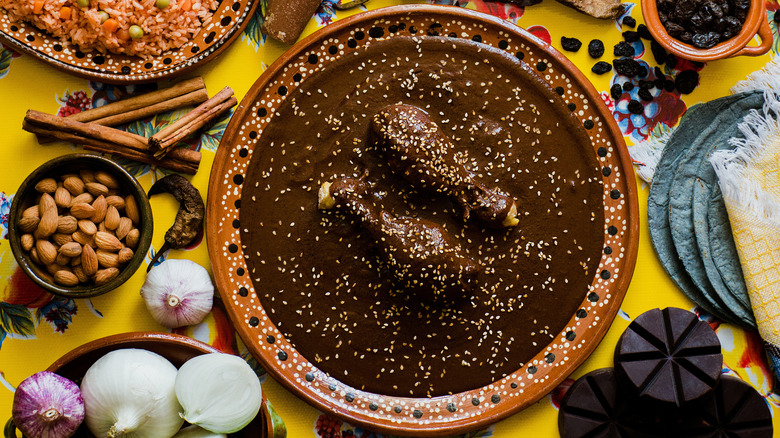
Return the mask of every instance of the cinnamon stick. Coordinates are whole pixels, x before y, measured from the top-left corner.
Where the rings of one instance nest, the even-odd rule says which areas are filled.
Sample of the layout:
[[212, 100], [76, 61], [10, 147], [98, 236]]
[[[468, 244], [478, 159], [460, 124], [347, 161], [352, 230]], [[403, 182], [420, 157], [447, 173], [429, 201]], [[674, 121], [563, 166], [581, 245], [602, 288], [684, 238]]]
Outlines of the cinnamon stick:
[[171, 152], [176, 144], [191, 134], [198, 131], [203, 127], [217, 118], [223, 113], [227, 111], [238, 103], [237, 99], [232, 95], [228, 100], [199, 115], [199, 116], [164, 139], [159, 145], [159, 150], [154, 153], [155, 157], [160, 158]]
[[28, 110], [25, 116], [24, 121], [29, 125], [37, 126], [46, 130], [54, 132], [62, 132], [120, 145], [133, 149], [142, 150], [146, 149], [146, 138], [141, 136], [113, 128], [90, 123], [84, 123], [66, 118], [56, 116], [33, 110]]
[[[208, 92], [204, 89], [200, 89], [189, 93], [156, 103], [153, 103], [148, 106], [92, 120], [89, 122], [107, 126], [114, 126], [127, 123], [157, 114], [163, 113], [184, 107], [199, 105], [208, 99]], [[69, 118], [82, 113], [78, 113], [68, 117]]]

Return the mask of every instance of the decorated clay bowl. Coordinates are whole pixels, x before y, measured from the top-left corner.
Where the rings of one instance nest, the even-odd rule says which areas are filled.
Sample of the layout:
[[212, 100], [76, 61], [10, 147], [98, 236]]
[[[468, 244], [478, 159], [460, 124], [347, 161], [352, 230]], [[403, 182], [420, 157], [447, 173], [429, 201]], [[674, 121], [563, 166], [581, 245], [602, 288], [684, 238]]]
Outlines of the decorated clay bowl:
[[[661, 22], [658, 12], [657, 0], [642, 0], [641, 6], [644, 19], [650, 32], [657, 42], [669, 52], [681, 58], [700, 62], [704, 62], [727, 58], [734, 56], [759, 56], [768, 52], [773, 43], [773, 34], [766, 17], [766, 10], [764, 4], [761, 0], [751, 0], [750, 8], [740, 33], [728, 40], [720, 43], [709, 49], [701, 49], [670, 36]], [[757, 34], [760, 38], [762, 43], [758, 46], [747, 46]]]
[[[38, 285], [52, 294], [74, 298], [92, 297], [106, 293], [120, 286], [134, 274], [144, 259], [151, 244], [153, 229], [152, 211], [145, 191], [138, 181], [120, 165], [106, 157], [88, 154], [69, 154], [50, 160], [32, 172], [23, 182], [17, 191], [11, 205], [9, 216], [8, 236], [13, 254], [22, 270]], [[140, 237], [132, 258], [125, 266], [120, 268], [119, 274], [111, 280], [98, 286], [93, 283], [86, 283], [74, 286], [64, 286], [54, 282], [51, 274], [42, 266], [33, 261], [29, 252], [23, 250], [21, 240], [23, 233], [19, 228], [18, 221], [25, 209], [35, 205], [38, 193], [35, 189], [35, 184], [49, 176], [59, 181], [61, 175], [73, 173], [77, 174], [80, 169], [103, 170], [114, 176], [120, 184], [121, 193], [134, 196], [138, 206], [140, 222], [136, 227], [140, 232]]]
[[[47, 370], [58, 374], [78, 383], [92, 364], [105, 354], [115, 350], [129, 348], [144, 349], [158, 354], [169, 360], [177, 368], [193, 357], [203, 354], [221, 352], [209, 345], [185, 336], [168, 333], [138, 332], [131, 332], [105, 337], [89, 342], [70, 351], [55, 361]], [[267, 401], [263, 395], [263, 402], [260, 412], [253, 422], [240, 431], [231, 435], [237, 438], [267, 438], [274, 437], [274, 426], [270, 420], [271, 416]], [[7, 425], [5, 431], [5, 438], [17, 438], [13, 426]], [[92, 437], [83, 425], [76, 433], [75, 437]]]
[[12, 23], [4, 10], [0, 9], [0, 41], [14, 50], [29, 54], [54, 67], [77, 76], [105, 83], [123, 84], [136, 83], [147, 83], [184, 74], [214, 59], [226, 49], [241, 33], [252, 20], [259, 2], [255, 0], [220, 1], [210, 21], [204, 25], [194, 37], [180, 48], [166, 51], [159, 55], [147, 58], [110, 53], [103, 54], [96, 51], [84, 52], [69, 42], [64, 42], [28, 23]]

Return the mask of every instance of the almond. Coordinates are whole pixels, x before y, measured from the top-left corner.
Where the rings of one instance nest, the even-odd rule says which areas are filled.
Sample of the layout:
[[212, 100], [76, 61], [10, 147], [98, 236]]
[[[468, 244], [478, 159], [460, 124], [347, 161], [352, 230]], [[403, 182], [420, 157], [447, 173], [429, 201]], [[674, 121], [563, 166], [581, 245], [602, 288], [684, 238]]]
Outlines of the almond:
[[23, 250], [29, 252], [33, 247], [35, 243], [35, 241], [34, 237], [30, 234], [23, 234], [20, 238], [20, 242]]
[[86, 245], [83, 248], [81, 256], [82, 263], [81, 265], [84, 273], [88, 276], [92, 276], [97, 272], [98, 268], [98, 263], [97, 256], [94, 250], [90, 246]]
[[107, 209], [103, 224], [104, 224], [105, 228], [112, 231], [117, 229], [119, 225], [121, 216], [120, 216], [119, 212], [115, 206], [111, 205], [107, 207]]
[[112, 252], [116, 252], [122, 249], [122, 244], [119, 239], [115, 236], [109, 233], [105, 232], [97, 232], [95, 235], [95, 243], [97, 247], [103, 250]]
[[93, 195], [89, 193], [83, 193], [79, 195], [74, 197], [71, 204], [72, 205], [79, 203], [83, 203], [90, 204], [94, 201], [95, 197], [93, 197]]
[[109, 206], [113, 206], [119, 210], [124, 210], [125, 206], [125, 199], [120, 196], [115, 195], [111, 195], [106, 198], [106, 199]]
[[34, 247], [30, 249], [30, 257], [32, 261], [36, 264], [40, 265], [41, 263], [41, 261], [38, 255], [37, 249]]
[[[84, 283], [88, 282], [89, 281], [89, 277], [85, 274], [81, 266], [80, 265], [72, 267], [72, 271], [76, 277], [77, 277], [79, 282]], [[75, 259], [73, 260], [77, 260], [79, 259]]]
[[63, 216], [59, 216], [58, 219], [57, 229], [57, 233], [63, 233], [70, 234], [74, 232], [78, 229], [78, 221], [75, 217], [68, 215]]
[[74, 241], [84, 246], [93, 246], [94, 242], [94, 237], [91, 235], [89, 235], [80, 230], [78, 230], [70, 235]]
[[88, 219], [92, 217], [95, 212], [95, 208], [91, 205], [87, 203], [74, 203], [70, 209], [70, 214], [78, 219]]
[[34, 205], [34, 206], [29, 207], [23, 211], [22, 216], [23, 217], [31, 217], [40, 218], [39, 206], [38, 205]]
[[56, 264], [60, 266], [66, 266], [70, 264], [70, 257], [67, 256], [63, 254], [59, 253], [56, 257], [55, 260], [55, 264]]
[[140, 220], [140, 215], [136, 201], [133, 196], [127, 196], [125, 199], [125, 215], [130, 218], [134, 225], [138, 225]]
[[54, 262], [56, 258], [57, 254], [57, 250], [54, 244], [46, 240], [37, 240], [35, 246], [39, 257], [42, 264], [48, 265]]
[[85, 186], [84, 182], [80, 177], [74, 176], [68, 176], [63, 182], [63, 186], [71, 195], [76, 196], [81, 195], [85, 190]]
[[42, 216], [35, 233], [36, 236], [41, 238], [50, 236], [56, 232], [58, 225], [58, 217], [56, 207], [53, 209], [47, 210]]
[[67, 173], [59, 176], [59, 179], [62, 181], [72, 177], [78, 177], [78, 175], [74, 173]]
[[108, 207], [106, 199], [102, 194], [93, 201], [92, 205], [95, 210], [95, 212], [91, 218], [94, 223], [101, 223], [104, 219], [107, 212], [107, 207]]
[[82, 258], [79, 256], [80, 257], [75, 257], [71, 259], [71, 266], [76, 267], [76, 266], [80, 266], [82, 262]]
[[51, 235], [51, 241], [57, 245], [61, 246], [66, 244], [69, 243], [73, 242], [73, 238], [72, 238], [71, 234], [57, 233], [55, 233]]
[[53, 275], [54, 274], [58, 271], [64, 268], [63, 267], [55, 263], [50, 263], [52, 264], [45, 265], [45, 268], [48, 273]]
[[113, 267], [111, 268], [103, 269], [96, 272], [94, 279], [96, 285], [100, 286], [109, 282], [118, 276], [119, 272], [117, 268]]
[[57, 188], [57, 183], [55, 179], [51, 178], [45, 178], [34, 185], [35, 190], [41, 193], [54, 193]]
[[132, 222], [129, 218], [125, 217], [121, 217], [119, 224], [116, 230], [116, 237], [120, 239], [124, 239], [127, 235], [133, 228]]
[[54, 273], [54, 281], [58, 284], [65, 286], [75, 286], [79, 284], [79, 279], [73, 272], [63, 269], [58, 271]]
[[131, 261], [134, 255], [134, 254], [133, 250], [127, 247], [125, 247], [120, 250], [117, 255], [118, 255], [118, 262], [120, 265], [124, 265]]
[[18, 221], [17, 225], [21, 231], [25, 233], [29, 233], [33, 231], [37, 228], [40, 221], [39, 217], [23, 217]]
[[134, 228], [129, 232], [128, 233], [125, 239], [126, 245], [135, 250], [139, 242], [140, 237], [140, 233], [138, 229]]
[[83, 219], [78, 221], [78, 227], [83, 233], [91, 236], [97, 234], [97, 227], [93, 221], [87, 219]]
[[88, 192], [96, 197], [101, 195], [106, 196], [108, 195], [109, 189], [104, 185], [100, 183], [96, 182], [85, 183], [86, 189]]
[[82, 245], [76, 242], [70, 242], [63, 245], [58, 249], [59, 253], [68, 257], [77, 257], [81, 255], [82, 251]]
[[69, 191], [62, 186], [55, 191], [54, 196], [55, 204], [60, 207], [64, 208], [68, 208], [72, 201], [72, 197]]
[[99, 265], [106, 268], [117, 267], [119, 264], [118, 254], [114, 252], [111, 252], [100, 249], [96, 251], [97, 260]]
[[82, 179], [84, 183], [95, 182], [95, 178], [94, 173], [92, 170], [87, 169], [83, 169], [79, 171], [79, 175], [81, 179]]
[[43, 193], [39, 201], [38, 205], [39, 211], [39, 215], [42, 217], [45, 212], [51, 210], [57, 211], [57, 206], [54, 199], [51, 195], [47, 193]]
[[109, 173], [105, 171], [96, 171], [94, 174], [95, 180], [110, 189], [117, 189], [120, 187], [118, 181], [114, 177], [114, 176]]

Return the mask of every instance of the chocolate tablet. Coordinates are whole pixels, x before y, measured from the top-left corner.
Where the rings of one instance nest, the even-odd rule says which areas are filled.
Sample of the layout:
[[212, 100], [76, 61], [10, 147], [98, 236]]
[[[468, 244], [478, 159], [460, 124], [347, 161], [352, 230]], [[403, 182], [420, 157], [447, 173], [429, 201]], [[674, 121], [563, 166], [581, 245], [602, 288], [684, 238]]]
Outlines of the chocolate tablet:
[[649, 416], [639, 416], [633, 411], [631, 403], [626, 403], [618, 387], [613, 368], [602, 368], [586, 374], [576, 381], [568, 390], [562, 401], [558, 417], [559, 432], [562, 438], [635, 437], [639, 438], [654, 436], [652, 424], [649, 420]]
[[622, 388], [643, 400], [655, 402], [657, 406], [680, 407], [709, 393], [717, 383], [722, 367], [722, 358], [720, 342], [717, 336], [707, 323], [699, 320], [695, 314], [679, 308], [668, 308], [664, 309], [653, 309], [640, 315], [631, 323], [618, 342], [615, 358], [615, 371]]

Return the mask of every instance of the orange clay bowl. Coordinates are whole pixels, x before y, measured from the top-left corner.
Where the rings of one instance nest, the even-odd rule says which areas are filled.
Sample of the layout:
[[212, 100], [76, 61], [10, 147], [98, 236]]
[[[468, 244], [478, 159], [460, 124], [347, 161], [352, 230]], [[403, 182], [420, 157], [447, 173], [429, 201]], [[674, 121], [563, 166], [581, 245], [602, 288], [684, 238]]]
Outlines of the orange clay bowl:
[[[749, 56], [759, 56], [768, 52], [773, 43], [773, 34], [766, 17], [766, 11], [763, 0], [752, 0], [748, 15], [739, 34], [726, 41], [720, 43], [709, 49], [701, 49], [681, 41], [669, 35], [659, 18], [657, 6], [657, 0], [642, 0], [642, 13], [648, 29], [657, 42], [669, 52], [679, 57], [693, 61], [704, 62], [744, 55]], [[762, 42], [759, 46], [747, 46], [757, 33]]]
[[[608, 330], [626, 293], [636, 262], [639, 228], [637, 190], [631, 162], [622, 136], [608, 108], [585, 76], [567, 59], [548, 44], [520, 28], [492, 16], [457, 7], [422, 5], [403, 5], [371, 11], [340, 20], [297, 43], [265, 71], [247, 93], [232, 118], [219, 147], [210, 175], [206, 228], [208, 247], [218, 290], [234, 326], [251, 353], [273, 377], [305, 401], [348, 422], [390, 435], [443, 436], [459, 434], [487, 426], [529, 407], [550, 392], [581, 365], [595, 349]], [[493, 49], [524, 61], [538, 80], [546, 82], [566, 117], [573, 117], [573, 125], [582, 124], [584, 155], [593, 156], [600, 204], [605, 224], [595, 226], [599, 233], [595, 276], [589, 277], [588, 292], [575, 297], [571, 313], [561, 317], [565, 324], [540, 343], [534, 357], [506, 375], [496, 376], [489, 385], [447, 395], [415, 398], [361, 390], [362, 382], [345, 383], [319, 368], [314, 357], [305, 357], [275, 324], [276, 311], [287, 305], [283, 298], [268, 306], [261, 300], [273, 292], [249, 269], [245, 257], [252, 257], [266, 246], [249, 247], [242, 240], [243, 231], [263, 226], [263, 211], [242, 216], [242, 192], [265, 182], [247, 179], [253, 157], [265, 157], [257, 145], [266, 128], [285, 121], [274, 116], [278, 108], [314, 73], [340, 58], [345, 59], [370, 44], [392, 44], [393, 38], [415, 35], [440, 35], [469, 41], [478, 39]], [[312, 312], [317, 310], [317, 295], [325, 292], [303, 285], [293, 291], [302, 301], [309, 292]], [[290, 208], [308, 216], [316, 206], [316, 193], [310, 202]], [[302, 148], [287, 150], [304, 162], [310, 162]], [[278, 229], [285, 234], [292, 229], [279, 224]], [[372, 379], [372, 384], [382, 387], [382, 379]], [[322, 249], [307, 248], [308, 254]], [[285, 321], [294, 326], [298, 321]]]
[[[90, 366], [101, 357], [111, 351], [128, 348], [144, 349], [161, 355], [178, 368], [191, 358], [204, 354], [221, 352], [209, 345], [185, 336], [168, 333], [140, 332], [130, 332], [104, 337], [84, 344], [70, 351], [55, 361], [47, 370], [79, 383]], [[273, 436], [273, 426], [271, 422], [269, 409], [264, 395], [260, 412], [253, 422], [235, 434], [237, 438], [269, 438]], [[92, 437], [85, 426], [81, 426], [73, 437]], [[16, 436], [10, 430], [6, 430], [6, 438], [12, 438]]]

